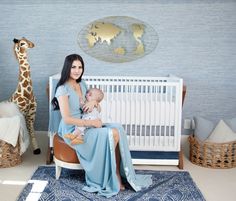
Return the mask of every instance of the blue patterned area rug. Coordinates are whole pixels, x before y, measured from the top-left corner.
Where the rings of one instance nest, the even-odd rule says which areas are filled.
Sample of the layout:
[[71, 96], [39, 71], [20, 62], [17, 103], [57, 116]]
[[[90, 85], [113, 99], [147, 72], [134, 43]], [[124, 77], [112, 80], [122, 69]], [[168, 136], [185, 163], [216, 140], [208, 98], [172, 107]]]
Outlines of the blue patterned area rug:
[[107, 198], [99, 196], [95, 193], [89, 193], [82, 190], [85, 184], [84, 174], [84, 170], [74, 170], [62, 169], [61, 175], [59, 180], [55, 180], [55, 167], [49, 166], [40, 166], [35, 172], [32, 177], [19, 196], [17, 201], [29, 200], [52, 201], [140, 201], [205, 201], [204, 197], [192, 179], [189, 173], [185, 171], [156, 171], [138, 170], [135, 172], [142, 174], [152, 174], [153, 183], [150, 187], [139, 192], [134, 192], [129, 185], [126, 184], [126, 190], [119, 192], [119, 194], [110, 198]]

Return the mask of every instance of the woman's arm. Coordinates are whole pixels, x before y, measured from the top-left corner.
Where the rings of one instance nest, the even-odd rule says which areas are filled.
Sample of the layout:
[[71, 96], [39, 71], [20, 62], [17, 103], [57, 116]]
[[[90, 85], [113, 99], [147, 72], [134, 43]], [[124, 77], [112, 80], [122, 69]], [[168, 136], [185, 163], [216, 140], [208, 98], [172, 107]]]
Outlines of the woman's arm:
[[59, 96], [58, 99], [60, 110], [62, 117], [65, 123], [68, 124], [80, 126], [87, 127], [94, 127], [98, 128], [102, 126], [102, 124], [101, 120], [84, 120], [72, 117], [70, 114], [69, 105], [68, 96]]

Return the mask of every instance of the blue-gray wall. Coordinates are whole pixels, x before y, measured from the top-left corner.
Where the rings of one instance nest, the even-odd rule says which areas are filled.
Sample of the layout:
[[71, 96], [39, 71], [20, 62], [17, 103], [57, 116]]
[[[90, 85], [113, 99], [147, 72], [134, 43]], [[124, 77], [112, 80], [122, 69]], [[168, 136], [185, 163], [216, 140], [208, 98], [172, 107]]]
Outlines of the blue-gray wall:
[[[194, 115], [200, 115], [205, 116], [214, 121], [224, 118], [236, 117], [236, 1], [230, 0], [223, 1], [211, 0], [202, 1], [198, 0], [160, 1], [149, 0], [145, 1], [137, 0], [131, 4], [121, 0], [111, 2], [107, 0], [97, 1], [68, 1], [64, 0], [56, 1], [30, 0], [32, 1], [14, 0], [0, 0], [0, 101], [7, 99], [16, 88], [18, 76], [18, 65], [12, 50], [13, 44], [12, 39], [24, 36], [35, 43], [36, 47], [29, 52], [34, 91], [38, 103], [35, 130], [47, 130], [48, 122], [48, 103], [45, 89], [50, 75], [60, 72], [65, 56], [72, 53], [80, 53], [86, 62], [86, 75], [128, 75], [161, 76], [173, 74], [183, 78], [187, 88], [187, 94], [183, 110], [183, 118], [190, 118]], [[126, 63], [111, 63], [100, 61], [85, 54], [77, 44], [77, 37], [79, 32], [84, 26], [93, 21], [108, 16], [130, 16], [145, 22], [152, 26], [157, 31], [159, 38], [159, 44], [152, 53], [138, 60]]]

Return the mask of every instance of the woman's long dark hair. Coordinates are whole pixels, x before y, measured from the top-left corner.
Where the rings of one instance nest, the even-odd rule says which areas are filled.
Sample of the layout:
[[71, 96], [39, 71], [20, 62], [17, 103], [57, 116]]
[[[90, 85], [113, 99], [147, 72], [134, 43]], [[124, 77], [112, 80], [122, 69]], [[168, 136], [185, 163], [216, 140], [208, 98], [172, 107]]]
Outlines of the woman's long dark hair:
[[[70, 75], [72, 64], [75, 60], [79, 60], [81, 62], [83, 71], [81, 75], [76, 81], [78, 84], [81, 80], [84, 72], [84, 62], [81, 56], [77, 54], [70, 54], [72, 55], [68, 55], [65, 59], [62, 71], [61, 72], [61, 76], [59, 80], [55, 89], [55, 93], [57, 89], [57, 88], [62, 85], [66, 83], [65, 82], [69, 80], [70, 76]], [[59, 105], [58, 101], [56, 97], [54, 97], [51, 102], [54, 110], [59, 110]]]

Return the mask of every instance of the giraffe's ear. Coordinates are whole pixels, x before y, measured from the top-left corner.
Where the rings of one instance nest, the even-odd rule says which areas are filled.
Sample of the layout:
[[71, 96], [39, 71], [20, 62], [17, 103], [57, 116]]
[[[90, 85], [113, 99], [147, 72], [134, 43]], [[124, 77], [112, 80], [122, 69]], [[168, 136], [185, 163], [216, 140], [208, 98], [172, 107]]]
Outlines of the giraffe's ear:
[[19, 41], [19, 40], [14, 38], [13, 41], [14, 43], [18, 43]]

